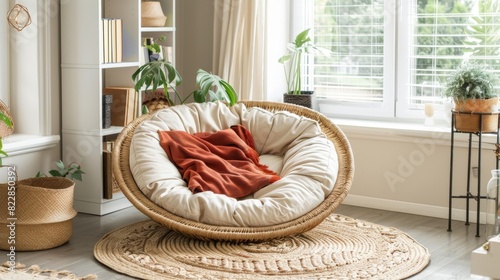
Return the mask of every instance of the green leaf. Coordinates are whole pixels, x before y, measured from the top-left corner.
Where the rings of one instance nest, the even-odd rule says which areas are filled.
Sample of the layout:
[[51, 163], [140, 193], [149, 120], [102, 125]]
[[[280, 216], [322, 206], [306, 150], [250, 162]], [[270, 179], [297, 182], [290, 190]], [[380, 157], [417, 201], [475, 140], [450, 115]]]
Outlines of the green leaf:
[[205, 95], [203, 95], [201, 90], [199, 89], [194, 91], [193, 92], [193, 97], [195, 101], [195, 102], [199, 103], [203, 103], [206, 102], [206, 98]]
[[163, 86], [165, 94], [168, 100], [172, 101], [169, 96], [168, 89], [170, 87], [177, 93], [172, 83], [176, 86], [182, 82], [182, 77], [171, 63], [162, 59], [157, 61], [153, 61], [146, 63], [137, 69], [132, 75], [132, 79], [135, 84], [134, 88], [139, 93], [142, 89], [147, 90], [152, 86], [152, 91], [156, 91], [159, 87]]
[[308, 36], [308, 34], [310, 30], [310, 28], [301, 32], [296, 36], [294, 44], [295, 44], [295, 46], [299, 48], [300, 47], [311, 40]]
[[142, 114], [148, 114], [149, 112], [148, 107], [146, 105], [142, 105], [141, 109], [142, 107]]
[[39, 178], [43, 177], [47, 177], [47, 175], [46, 174], [39, 171], [35, 176], [35, 177]]
[[62, 160], [60, 160], [55, 163], [58, 169], [61, 170], [65, 170], [65, 166]]
[[50, 174], [55, 177], [64, 177], [64, 174], [61, 173], [57, 170], [50, 170], [49, 173]]
[[278, 62], [282, 64], [283, 64], [291, 59], [292, 55], [290, 54], [287, 54], [283, 55], [283, 56], [279, 58]]
[[237, 103], [238, 101], [238, 97], [236, 92], [234, 88], [228, 83], [224, 80], [220, 80], [220, 83], [225, 90], [227, 96], [229, 100], [229, 103], [231, 106]]
[[[288, 53], [287, 53], [278, 59], [279, 63], [283, 64], [284, 71], [286, 84], [288, 93], [298, 94], [302, 90], [301, 85], [302, 85], [301, 78], [302, 80], [301, 69], [301, 65], [302, 61], [301, 56], [303, 54], [312, 54], [317, 53], [321, 54], [325, 56], [331, 56], [332, 54], [331, 50], [315, 46], [313, 41], [309, 36], [309, 31], [311, 30], [310, 28], [303, 31], [298, 34], [293, 42], [287, 44]], [[289, 61], [291, 63], [285, 63]]]
[[233, 87], [226, 81], [225, 81], [218, 76], [207, 72], [203, 69], [199, 69], [197, 74], [196, 81], [200, 89], [196, 90], [192, 93], [194, 98], [196, 102], [217, 101], [227, 101], [230, 105], [234, 105], [237, 101], [237, 94]]
[[73, 172], [69, 174], [69, 178], [73, 180], [83, 181], [82, 180], [82, 175], [86, 173], [79, 169], [78, 169]]
[[12, 126], [12, 122], [10, 118], [2, 112], [0, 112], [0, 121], [4, 122], [10, 129]]

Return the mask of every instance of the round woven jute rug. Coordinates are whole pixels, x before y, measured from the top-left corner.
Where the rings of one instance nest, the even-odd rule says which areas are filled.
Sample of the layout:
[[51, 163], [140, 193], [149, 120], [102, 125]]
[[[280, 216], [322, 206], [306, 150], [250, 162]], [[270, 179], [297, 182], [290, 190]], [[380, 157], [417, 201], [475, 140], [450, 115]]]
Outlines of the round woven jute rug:
[[214, 241], [203, 241], [187, 237], [179, 233], [169, 230], [153, 221], [140, 222], [118, 229], [103, 236], [94, 247], [94, 254], [97, 260], [114, 270], [131, 276], [146, 279], [290, 279], [402, 279], [420, 272], [431, 261], [428, 250], [408, 235], [400, 230], [371, 223], [337, 214], [333, 214], [312, 230], [302, 234], [256, 243], [238, 243]]

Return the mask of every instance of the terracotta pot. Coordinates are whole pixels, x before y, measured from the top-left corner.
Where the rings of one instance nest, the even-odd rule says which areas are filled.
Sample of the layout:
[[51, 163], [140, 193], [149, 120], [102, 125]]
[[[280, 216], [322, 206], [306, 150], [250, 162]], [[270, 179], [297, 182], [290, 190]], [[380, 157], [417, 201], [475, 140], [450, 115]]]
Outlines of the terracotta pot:
[[487, 115], [482, 115], [482, 128], [480, 128], [480, 121], [481, 115], [474, 113], [498, 113], [498, 97], [487, 99], [477, 99], [455, 100], [455, 129], [459, 131], [468, 132], [497, 132], [499, 123], [498, 120], [499, 114]]

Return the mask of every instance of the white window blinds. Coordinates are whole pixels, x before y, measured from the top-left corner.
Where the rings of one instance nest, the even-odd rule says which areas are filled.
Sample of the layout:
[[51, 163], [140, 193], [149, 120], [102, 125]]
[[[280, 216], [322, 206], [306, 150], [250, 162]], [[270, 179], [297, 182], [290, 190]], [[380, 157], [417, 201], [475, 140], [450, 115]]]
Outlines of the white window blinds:
[[499, 58], [500, 52], [500, 11], [499, 7], [500, 1], [492, 0], [471, 1], [455, 0], [430, 0], [426, 1], [414, 1], [410, 8], [409, 21], [406, 31], [410, 34], [408, 46], [409, 50], [408, 62], [409, 66], [409, 97], [408, 102], [411, 108], [423, 103], [441, 103], [443, 100], [441, 92], [447, 78], [456, 68], [459, 64], [468, 59], [488, 66], [493, 70], [500, 70]]
[[312, 28], [316, 44], [329, 49], [335, 54], [329, 58], [319, 56], [309, 57], [306, 79], [308, 86], [316, 92], [321, 112], [345, 115], [415, 118], [422, 118], [424, 103], [441, 104], [444, 100], [441, 93], [447, 78], [463, 60], [470, 60], [486, 65], [500, 76], [500, 0], [315, 0], [306, 2], [313, 11], [307, 13], [306, 26]]

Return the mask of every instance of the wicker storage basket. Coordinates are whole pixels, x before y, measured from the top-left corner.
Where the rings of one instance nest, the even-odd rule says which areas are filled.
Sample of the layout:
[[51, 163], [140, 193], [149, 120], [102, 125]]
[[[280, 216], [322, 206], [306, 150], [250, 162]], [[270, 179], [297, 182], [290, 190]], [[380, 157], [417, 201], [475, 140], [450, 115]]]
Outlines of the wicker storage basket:
[[162, 10], [161, 3], [157, 1], [141, 1], [141, 27], [161, 27], [165, 26], [165, 23], [167, 18], [164, 14]]
[[475, 113], [498, 113], [498, 98], [489, 98], [491, 99], [458, 100], [455, 101], [455, 127], [458, 131], [469, 132], [497, 132], [499, 125], [498, 118], [498, 114], [486, 115], [482, 115], [482, 127], [480, 130], [480, 115]]
[[[44, 178], [31, 178], [23, 180], [19, 180], [16, 185], [16, 192], [13, 200], [11, 195], [8, 195], [9, 184], [0, 184], [0, 222], [0, 249], [9, 251], [11, 246], [15, 246], [15, 251], [30, 251], [48, 249], [64, 244], [69, 240], [72, 234], [72, 220], [77, 214], [73, 207], [74, 182], [68, 179], [60, 177], [46, 177]], [[8, 236], [13, 236], [15, 244], [8, 242]], [[15, 223], [15, 228], [8, 228], [11, 222]], [[14, 206], [13, 212], [9, 212], [8, 206]], [[14, 204], [8, 202], [15, 202], [15, 206]]]

